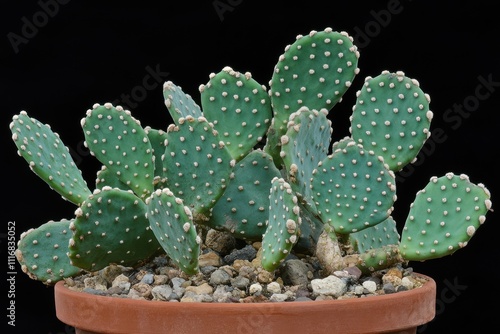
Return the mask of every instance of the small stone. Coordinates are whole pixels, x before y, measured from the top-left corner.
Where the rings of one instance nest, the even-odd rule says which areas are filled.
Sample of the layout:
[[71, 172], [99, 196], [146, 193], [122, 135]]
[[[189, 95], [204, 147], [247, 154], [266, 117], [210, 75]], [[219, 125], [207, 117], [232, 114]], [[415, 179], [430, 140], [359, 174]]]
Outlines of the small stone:
[[239, 259], [251, 261], [256, 257], [257, 252], [254, 247], [251, 246], [253, 245], [248, 245], [243, 248], [239, 249], [238, 249], [232, 252], [224, 257], [224, 261], [229, 264], [231, 264], [237, 259]]
[[281, 286], [276, 282], [272, 282], [267, 285], [267, 291], [273, 294], [276, 294], [281, 293]]
[[230, 282], [231, 278], [231, 276], [225, 270], [221, 269], [216, 269], [210, 276], [210, 283], [214, 285], [227, 284]]
[[221, 259], [219, 255], [214, 252], [207, 252], [209, 253], [201, 254], [199, 257], [199, 266], [201, 267], [212, 266], [217, 267], [221, 265]]
[[171, 299], [171, 296], [173, 292], [173, 288], [166, 284], [162, 285], [158, 285], [152, 288], [151, 292], [153, 299], [154, 300], [158, 300], [167, 301]]
[[193, 292], [200, 295], [202, 294], [206, 294], [209, 295], [213, 293], [213, 287], [207, 283], [205, 283], [199, 286], [189, 286], [185, 288], [185, 292], [187, 295], [187, 292]]
[[206, 235], [205, 241], [205, 245], [209, 248], [221, 254], [225, 255], [229, 253], [236, 245], [236, 241], [234, 237], [228, 233], [220, 231], [214, 229], [210, 229]]
[[314, 294], [319, 295], [324, 295], [338, 297], [345, 293], [347, 290], [347, 285], [345, 281], [333, 275], [331, 275], [323, 279], [313, 279], [311, 282], [312, 289]]
[[363, 288], [367, 290], [370, 293], [374, 293], [377, 289], [377, 285], [374, 281], [370, 280], [367, 280], [362, 283]]
[[248, 278], [240, 276], [238, 276], [232, 279], [231, 280], [231, 286], [241, 289], [246, 289], [250, 283], [250, 281]]
[[138, 284], [134, 284], [131, 289], [132, 290], [136, 291], [141, 297], [148, 299], [151, 297], [151, 292], [152, 288], [149, 284], [143, 283], [136, 283]]
[[259, 293], [263, 290], [262, 285], [258, 283], [255, 283], [251, 285], [249, 289], [249, 293], [252, 295], [258, 293]]
[[154, 275], [152, 273], [148, 273], [144, 275], [141, 280], [141, 283], [150, 284], [152, 284], [154, 280]]
[[272, 302], [283, 302], [287, 300], [288, 298], [287, 294], [277, 293], [273, 293], [269, 299]]

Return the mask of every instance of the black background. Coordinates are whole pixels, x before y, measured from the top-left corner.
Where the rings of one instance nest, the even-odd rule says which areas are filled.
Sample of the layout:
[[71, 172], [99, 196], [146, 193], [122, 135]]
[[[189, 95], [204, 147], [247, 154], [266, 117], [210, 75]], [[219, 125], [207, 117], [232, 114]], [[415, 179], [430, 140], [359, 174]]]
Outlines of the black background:
[[[22, 110], [53, 128], [72, 151], [91, 189], [99, 166], [83, 147], [83, 137], [79, 121], [94, 103], [117, 102], [128, 107], [143, 124], [165, 129], [171, 121], [163, 101], [162, 82], [170, 79], [199, 102], [198, 86], [207, 82], [210, 74], [228, 65], [241, 72], [249, 71], [257, 81], [267, 86], [274, 66], [287, 44], [291, 44], [297, 35], [328, 27], [346, 31], [353, 35], [361, 53], [359, 64], [361, 71], [343, 100], [331, 113], [336, 140], [348, 134], [348, 118], [358, 90], [365, 76], [379, 74], [382, 70], [403, 71], [420, 82], [422, 89], [431, 96], [431, 109], [434, 113], [432, 129], [435, 134], [425, 146], [426, 152], [407, 178], [398, 185], [398, 198], [394, 215], [399, 224], [403, 223], [410, 203], [416, 191], [424, 186], [429, 178], [449, 171], [468, 174], [472, 182], [485, 184], [492, 193], [493, 209], [498, 192], [498, 140], [500, 85], [498, 15], [490, 1], [424, 1], [396, 0], [361, 2], [349, 1], [252, 1], [248, 0], [135, 2], [111, 1], [45, 0], [34, 1], [3, 2], [0, 17], [1, 35], [0, 52], [1, 123], [3, 195], [0, 253], [7, 273], [7, 223], [15, 221], [17, 238], [24, 231], [52, 219], [71, 218], [75, 208], [46, 186], [17, 154], [8, 127], [12, 116]], [[410, 263], [415, 270], [434, 277], [438, 285], [436, 319], [419, 329], [419, 333], [452, 333], [493, 332], [498, 329], [499, 255], [497, 238], [500, 234], [497, 213], [490, 212], [484, 225], [478, 231], [467, 247], [451, 256], [422, 263]], [[72, 329], [56, 320], [53, 303], [53, 289], [31, 280], [18, 269], [15, 277], [16, 327], [7, 326], [7, 317], [2, 315], [2, 324], [8, 333], [72, 333]], [[143, 84], [151, 69], [161, 72], [157, 81], [150, 79], [148, 88]], [[1, 294], [6, 295], [9, 289], [5, 287]], [[2, 304], [5, 316], [7, 304]], [[461, 105], [463, 113], [456, 111]]]

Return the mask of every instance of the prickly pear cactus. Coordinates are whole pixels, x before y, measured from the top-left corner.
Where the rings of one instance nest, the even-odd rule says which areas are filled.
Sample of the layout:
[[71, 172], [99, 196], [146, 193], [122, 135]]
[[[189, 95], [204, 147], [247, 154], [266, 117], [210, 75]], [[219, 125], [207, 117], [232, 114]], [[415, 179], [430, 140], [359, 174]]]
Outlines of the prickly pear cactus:
[[400, 235], [398, 231], [396, 221], [392, 217], [388, 217], [387, 219], [380, 223], [364, 230], [349, 234], [349, 240], [356, 252], [363, 253], [371, 249], [375, 249], [390, 245], [399, 245]]
[[50, 221], [42, 225], [35, 229], [31, 229], [21, 234], [15, 254], [23, 272], [27, 274], [32, 279], [40, 281], [47, 285], [52, 285], [64, 278], [74, 276], [81, 273], [82, 269], [71, 264], [68, 255], [68, 244], [72, 234], [70, 227], [73, 220], [64, 219], [60, 221]]
[[427, 186], [418, 192], [411, 206], [402, 234], [400, 250], [405, 259], [419, 261], [431, 259], [449, 255], [466, 246], [476, 231], [485, 221], [487, 212], [491, 209], [490, 191], [482, 184], [475, 184], [470, 181], [468, 176], [463, 174], [459, 175], [449, 173], [441, 177], [432, 177]]
[[209, 218], [211, 209], [222, 195], [227, 185], [234, 162], [224, 143], [219, 140], [217, 131], [213, 128], [213, 124], [208, 122], [204, 117], [197, 118], [189, 117], [179, 119], [179, 125], [170, 125], [167, 132], [166, 147], [163, 160], [164, 174], [166, 181], [166, 186], [190, 208], [196, 222], [201, 223], [206, 222]]
[[360, 231], [383, 221], [389, 217], [393, 210], [393, 205], [396, 199], [396, 187], [395, 176], [382, 159], [354, 142], [351, 138], [347, 137], [335, 144], [333, 153], [323, 160], [313, 172], [312, 187], [313, 199], [319, 214], [322, 220], [333, 227], [336, 233], [347, 234]]
[[396, 172], [414, 160], [425, 142], [430, 136], [429, 129], [433, 114], [429, 109], [430, 97], [422, 91], [418, 81], [405, 76], [404, 72], [400, 71], [393, 73], [384, 70], [380, 75], [373, 77], [367, 77], [362, 88], [357, 94], [357, 100], [352, 112], [350, 129], [353, 140], [364, 146], [366, 150], [373, 150], [377, 155], [382, 156], [390, 169]]
[[222, 197], [215, 205], [212, 210], [210, 218], [206, 225], [219, 230], [225, 231], [240, 239], [249, 240], [261, 240], [266, 228], [266, 224], [269, 217], [269, 197], [262, 195], [268, 192], [273, 179], [280, 176], [280, 172], [274, 165], [272, 158], [266, 153], [261, 150], [254, 150], [234, 166], [229, 183]]
[[302, 107], [318, 110], [325, 109], [329, 110], [342, 99], [343, 95], [351, 85], [354, 78], [359, 72], [358, 64], [359, 52], [353, 42], [353, 38], [345, 32], [338, 32], [328, 28], [323, 31], [312, 31], [307, 35], [298, 35], [295, 42], [287, 46], [275, 67], [269, 84], [270, 88], [269, 92], [274, 112], [274, 123], [270, 129], [271, 145], [267, 145], [266, 149], [274, 157], [273, 151], [280, 151], [279, 144], [279, 138], [286, 132], [289, 116]]
[[215, 127], [233, 158], [238, 161], [251, 151], [256, 144], [260, 142], [266, 133], [271, 121], [272, 115], [271, 103], [265, 86], [258, 83], [249, 72], [243, 73], [234, 70], [230, 67], [224, 67], [218, 74], [211, 73], [209, 83], [200, 86], [203, 114]]
[[154, 189], [154, 172], [155, 168], [152, 147], [146, 132], [130, 112], [119, 106], [115, 107], [109, 103], [103, 105], [96, 104], [87, 111], [87, 116], [80, 122], [85, 136], [85, 144], [93, 155], [110, 170], [138, 196], [145, 199]]
[[148, 208], [148, 212], [147, 216], [149, 220], [151, 228], [160, 244], [166, 252], [168, 256], [178, 264], [179, 268], [187, 274], [192, 275], [198, 273], [198, 257], [200, 253], [200, 249], [201, 239], [197, 234], [190, 209], [184, 204], [180, 198], [176, 198], [172, 192], [167, 188], [160, 190], [156, 190], [146, 201]]
[[174, 122], [178, 125], [179, 118], [185, 118], [189, 116], [196, 118], [203, 116], [200, 106], [196, 103], [190, 95], [183, 92], [182, 88], [176, 85], [172, 81], [168, 81], [164, 83], [163, 88], [164, 102]]
[[130, 190], [123, 190], [116, 188], [105, 187], [101, 190], [96, 190], [75, 212], [76, 217], [69, 227], [73, 232], [72, 237], [69, 241], [69, 257], [73, 265], [89, 271], [99, 270], [113, 263], [125, 266], [135, 266], [161, 253], [161, 248], [150, 227], [149, 221], [146, 217], [147, 205]]
[[281, 137], [281, 151], [280, 155], [283, 161], [285, 169], [287, 173], [287, 179], [293, 189], [302, 200], [312, 207], [313, 213], [315, 210], [311, 186], [313, 171], [321, 161], [325, 159], [328, 154], [332, 133], [331, 121], [327, 119], [327, 112], [325, 108], [322, 111], [310, 110], [306, 107], [302, 107], [296, 112], [291, 115], [289, 120], [286, 134]]
[[290, 185], [282, 178], [273, 178], [272, 184], [269, 198], [270, 202], [268, 226], [262, 240], [262, 267], [268, 271], [274, 271], [285, 259], [289, 255], [290, 251], [297, 241], [301, 223], [300, 210], [297, 197], [294, 194]]
[[58, 134], [53, 132], [50, 126], [44, 124], [33, 118], [29, 117], [25, 111], [21, 111], [20, 113], [14, 116], [10, 125], [13, 140], [18, 149], [18, 154], [24, 158], [29, 164], [31, 170], [35, 173], [64, 198], [73, 203], [78, 205], [89, 196], [91, 192], [82, 176], [81, 172], [76, 165], [70, 154], [69, 150], [62, 142]]

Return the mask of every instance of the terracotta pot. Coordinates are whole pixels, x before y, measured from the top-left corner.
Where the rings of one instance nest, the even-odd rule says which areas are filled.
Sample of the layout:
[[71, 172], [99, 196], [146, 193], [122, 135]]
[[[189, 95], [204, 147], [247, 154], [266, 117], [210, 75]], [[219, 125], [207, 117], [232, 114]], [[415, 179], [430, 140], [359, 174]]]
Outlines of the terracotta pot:
[[55, 285], [55, 304], [57, 317], [63, 322], [76, 328], [76, 334], [105, 333], [135, 334], [158, 333], [201, 333], [205, 334], [218, 333], [312, 333], [316, 334], [327, 333], [340, 333], [344, 334], [355, 333], [416, 333], [417, 326], [422, 325], [432, 320], [435, 316], [436, 282], [426, 275], [419, 275], [429, 280], [421, 288], [385, 295], [371, 297], [328, 301], [260, 303], [247, 304], [229, 303], [188, 303], [136, 300], [115, 297], [101, 296], [69, 290], [62, 280]]

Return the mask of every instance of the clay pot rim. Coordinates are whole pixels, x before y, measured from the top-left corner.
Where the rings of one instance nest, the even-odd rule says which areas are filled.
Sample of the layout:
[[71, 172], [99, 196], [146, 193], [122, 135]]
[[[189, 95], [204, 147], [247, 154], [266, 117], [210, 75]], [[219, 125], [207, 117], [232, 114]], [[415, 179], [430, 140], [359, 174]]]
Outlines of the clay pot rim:
[[372, 333], [414, 333], [416, 328], [432, 320], [435, 316], [436, 284], [432, 278], [422, 274], [414, 273], [427, 281], [423, 286], [406, 291], [370, 297], [320, 301], [240, 303], [187, 302], [189, 303], [143, 300], [95, 295], [89, 293], [71, 290], [66, 286], [64, 281], [57, 282], [54, 289], [55, 297], [56, 315], [60, 321], [77, 329], [77, 333], [131, 333], [164, 333], [165, 329], [177, 333], [193, 333], [216, 334], [228, 332], [241, 333], [263, 332], [272, 333], [330, 334], [335, 333], [349, 334]]

